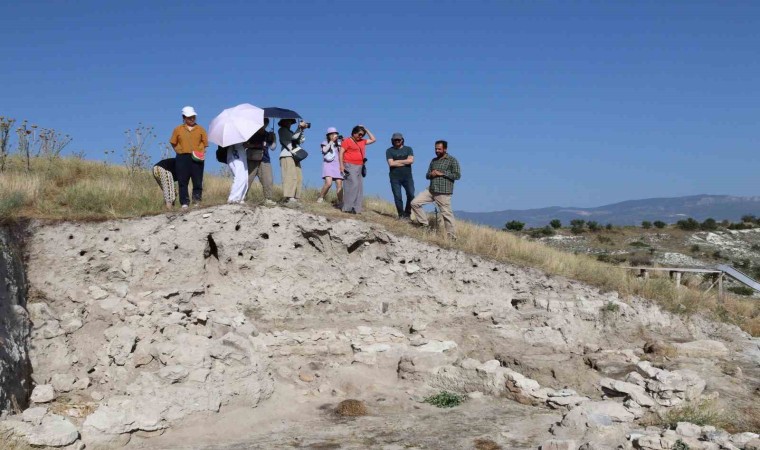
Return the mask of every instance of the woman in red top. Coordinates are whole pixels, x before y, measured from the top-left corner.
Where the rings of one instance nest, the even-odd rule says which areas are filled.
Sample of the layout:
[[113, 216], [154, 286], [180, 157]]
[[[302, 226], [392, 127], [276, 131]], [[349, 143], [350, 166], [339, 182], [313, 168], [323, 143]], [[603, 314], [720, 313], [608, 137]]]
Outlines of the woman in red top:
[[[340, 169], [344, 176], [344, 181], [343, 204], [342, 211], [354, 214], [361, 213], [363, 204], [363, 183], [362, 168], [366, 159], [366, 145], [370, 145], [376, 141], [374, 135], [362, 125], [358, 125], [353, 128], [350, 139], [344, 139], [342, 143], [339, 155]], [[369, 139], [364, 139], [365, 133]]]

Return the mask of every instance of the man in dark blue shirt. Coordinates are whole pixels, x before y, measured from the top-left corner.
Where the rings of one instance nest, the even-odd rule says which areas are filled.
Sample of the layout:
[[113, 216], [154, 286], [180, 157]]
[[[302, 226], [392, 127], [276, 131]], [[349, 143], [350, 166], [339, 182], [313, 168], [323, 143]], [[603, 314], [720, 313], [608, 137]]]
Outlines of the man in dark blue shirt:
[[[402, 133], [393, 133], [391, 140], [392, 146], [386, 150], [386, 157], [389, 167], [389, 176], [395, 205], [400, 220], [409, 220], [411, 213], [411, 202], [414, 197], [414, 185], [412, 171], [412, 165], [414, 161], [413, 148], [404, 145], [404, 139]], [[406, 196], [406, 202], [404, 206], [401, 190], [403, 186]]]

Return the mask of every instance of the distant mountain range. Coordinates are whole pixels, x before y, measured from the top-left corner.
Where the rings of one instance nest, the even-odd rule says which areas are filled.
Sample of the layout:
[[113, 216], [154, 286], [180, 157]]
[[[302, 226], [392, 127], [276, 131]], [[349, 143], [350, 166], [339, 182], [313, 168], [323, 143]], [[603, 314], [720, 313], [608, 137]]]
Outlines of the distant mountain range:
[[737, 222], [743, 216], [749, 214], [760, 216], [760, 196], [745, 197], [721, 195], [697, 195], [681, 197], [633, 200], [592, 208], [564, 207], [552, 207], [523, 210], [509, 210], [489, 212], [475, 212], [457, 211], [455, 216], [472, 222], [502, 228], [506, 222], [513, 220], [524, 222], [527, 227], [539, 227], [547, 225], [553, 219], [560, 219], [565, 227], [571, 220], [576, 219], [596, 221], [603, 225], [609, 223], [616, 225], [638, 225], [645, 220], [653, 221], [658, 220], [670, 223], [690, 217], [700, 221], [710, 217], [719, 221], [726, 219]]

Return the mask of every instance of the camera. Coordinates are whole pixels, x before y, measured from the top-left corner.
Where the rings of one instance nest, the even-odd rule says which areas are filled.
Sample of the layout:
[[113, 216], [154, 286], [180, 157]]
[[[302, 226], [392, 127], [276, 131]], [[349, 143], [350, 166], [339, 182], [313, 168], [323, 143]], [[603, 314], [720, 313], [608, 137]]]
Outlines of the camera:
[[343, 135], [339, 134], [337, 138], [338, 141], [342, 141], [344, 139]]
[[301, 128], [306, 129], [312, 128], [311, 127], [311, 123], [309, 122], [301, 122]]

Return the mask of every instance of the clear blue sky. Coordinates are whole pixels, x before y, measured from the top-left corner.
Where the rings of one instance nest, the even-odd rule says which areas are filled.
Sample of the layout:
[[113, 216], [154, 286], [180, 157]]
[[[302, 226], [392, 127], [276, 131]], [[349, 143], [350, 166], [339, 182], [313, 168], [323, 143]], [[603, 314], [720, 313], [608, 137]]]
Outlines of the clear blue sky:
[[[30, 121], [74, 135], [71, 151], [85, 150], [89, 158], [104, 158], [103, 149], [123, 149], [124, 130], [140, 122], [154, 125], [161, 140], [168, 140], [173, 126], [179, 124], [181, 106], [194, 105], [204, 128], [221, 109], [241, 103], [294, 108], [314, 124], [305, 146], [314, 153], [328, 125], [347, 133], [354, 124], [363, 123], [377, 135], [379, 142], [368, 148], [369, 172], [364, 191], [391, 199], [384, 156], [392, 132], [401, 131], [416, 152], [415, 177], [418, 191], [426, 187], [424, 176], [436, 139], [448, 139], [450, 152], [461, 161], [463, 175], [455, 190], [454, 209], [478, 211], [558, 205], [593, 206], [629, 199], [704, 193], [758, 195], [760, 127], [760, 2], [566, 1], [351, 1], [297, 2], [256, 1], [4, 2], [0, 25], [0, 114]], [[304, 164], [306, 184], [320, 185], [320, 159], [312, 156]], [[219, 164], [210, 160], [206, 170], [218, 170]], [[151, 151], [158, 160], [158, 146]]]

